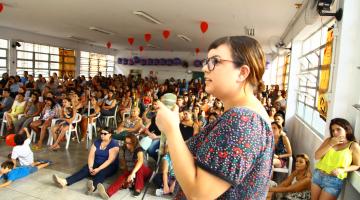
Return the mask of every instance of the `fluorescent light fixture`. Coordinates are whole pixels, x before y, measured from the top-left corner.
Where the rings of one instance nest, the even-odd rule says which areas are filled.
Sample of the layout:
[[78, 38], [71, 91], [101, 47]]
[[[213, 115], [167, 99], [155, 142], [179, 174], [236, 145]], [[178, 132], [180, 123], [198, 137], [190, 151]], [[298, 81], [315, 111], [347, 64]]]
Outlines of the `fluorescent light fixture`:
[[89, 27], [89, 30], [95, 31], [103, 34], [110, 35], [114, 35], [114, 33], [110, 31], [106, 30], [96, 27], [92, 26], [93, 27]]
[[177, 37], [178, 37], [184, 41], [187, 42], [191, 42], [192, 40], [188, 37], [184, 35], [180, 34], [178, 34]]
[[68, 36], [68, 38], [81, 42], [93, 43], [96, 42], [88, 39], [75, 36]]
[[133, 14], [134, 14], [146, 21], [154, 24], [162, 24], [159, 20], [150, 15], [143, 11], [134, 11]]

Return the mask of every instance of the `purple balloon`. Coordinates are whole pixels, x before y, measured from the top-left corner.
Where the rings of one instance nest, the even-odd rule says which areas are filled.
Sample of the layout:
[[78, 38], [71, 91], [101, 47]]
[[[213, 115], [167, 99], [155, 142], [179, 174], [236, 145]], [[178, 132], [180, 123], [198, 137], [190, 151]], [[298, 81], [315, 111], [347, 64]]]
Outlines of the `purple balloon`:
[[174, 58], [173, 63], [175, 65], [180, 65], [181, 63], [181, 59], [179, 58]]
[[169, 67], [170, 66], [173, 64], [173, 59], [167, 59], [166, 63]]
[[141, 65], [146, 65], [147, 64], [147, 60], [145, 59], [141, 59], [141, 63], [140, 61]]
[[194, 64], [195, 67], [201, 67], [201, 65], [202, 65], [200, 60], [195, 60], [193, 64]]
[[154, 61], [153, 63], [154, 59], [150, 58], [148, 59], [147, 60], [147, 64], [149, 65], [153, 65]]
[[156, 58], [155, 58], [153, 62], [153, 65], [159, 65], [160, 60]]
[[161, 57], [160, 62], [159, 64], [162, 65], [166, 65], [166, 59], [162, 58]]
[[122, 58], [118, 58], [117, 62], [118, 60], [118, 64], [122, 64], [123, 63], [123, 59]]
[[123, 64], [126, 65], [128, 64], [128, 59], [126, 58], [123, 59]]
[[139, 63], [140, 63], [141, 58], [137, 56], [135, 56], [133, 57], [134, 63], [138, 64]]
[[129, 59], [129, 65], [134, 65], [134, 60], [133, 59]]

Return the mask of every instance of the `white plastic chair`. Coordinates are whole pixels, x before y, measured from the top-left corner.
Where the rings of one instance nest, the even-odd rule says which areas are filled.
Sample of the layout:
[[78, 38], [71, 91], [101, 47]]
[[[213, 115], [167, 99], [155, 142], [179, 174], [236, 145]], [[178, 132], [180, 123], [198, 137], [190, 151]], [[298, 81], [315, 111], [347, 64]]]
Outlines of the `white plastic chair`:
[[68, 149], [71, 138], [71, 133], [74, 132], [75, 132], [76, 138], [78, 143], [80, 143], [78, 133], [78, 123], [81, 121], [82, 117], [79, 113], [76, 113], [76, 116], [74, 120], [70, 126], [69, 124], [69, 128], [65, 135], [66, 139], [66, 149]]
[[288, 160], [288, 166], [286, 166], [283, 168], [273, 168], [273, 172], [286, 173], [287, 173], [289, 177], [292, 171], [293, 161], [293, 159], [291, 155]]
[[8, 112], [5, 112], [3, 116], [3, 117], [1, 125], [0, 136], [3, 136], [4, 129], [7, 123], [7, 120], [5, 118], [5, 114]]
[[[91, 120], [93, 121], [89, 122], [87, 130], [87, 150], [89, 147], [92, 140], [93, 136], [93, 135], [97, 136], [97, 132], [96, 123], [98, 118], [99, 118], [101, 114], [100, 112]], [[93, 131], [94, 129], [94, 133]]]
[[[36, 135], [35, 131], [31, 129], [31, 133], [30, 137], [33, 142], [34, 144], [36, 140]], [[35, 116], [34, 118], [33, 116], [33, 121], [39, 120], [40, 118], [40, 116]], [[39, 126], [40, 128], [42, 127], [40, 126]]]
[[110, 127], [109, 126], [110, 119], [113, 119], [115, 129], [117, 126], [117, 119], [118, 105], [116, 105], [114, 115], [112, 116], [102, 116], [102, 117], [105, 121], [105, 122], [106, 127]]
[[48, 127], [48, 131], [49, 133], [47, 145], [50, 146], [53, 144], [53, 137], [51, 132], [51, 128], [54, 126], [55, 126], [56, 121], [60, 120], [58, 119], [52, 119], [52, 122], [50, 127]]

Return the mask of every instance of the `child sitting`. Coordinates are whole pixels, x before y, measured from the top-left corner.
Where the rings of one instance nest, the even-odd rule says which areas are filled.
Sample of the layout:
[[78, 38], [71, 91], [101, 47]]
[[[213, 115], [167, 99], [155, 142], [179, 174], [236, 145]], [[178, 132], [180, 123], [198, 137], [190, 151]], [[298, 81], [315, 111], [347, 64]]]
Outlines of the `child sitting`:
[[30, 147], [31, 140], [30, 135], [30, 134], [27, 128], [25, 128], [23, 129], [26, 134], [16, 134], [14, 138], [14, 141], [16, 145], [13, 149], [11, 154], [11, 158], [15, 166], [13, 167], [16, 167], [16, 161], [18, 158], [21, 167], [22, 166], [29, 166], [33, 164], [34, 162], [34, 155]]
[[23, 166], [17, 167], [15, 168], [14, 162], [9, 160], [7, 161], [6, 161], [1, 164], [0, 175], [0, 179], [3, 178], [7, 181], [6, 182], [2, 184], [0, 184], [0, 188], [8, 186], [14, 181], [25, 177], [33, 173], [34, 173], [40, 169], [45, 167], [49, 165], [49, 163], [42, 163], [38, 162], [34, 163], [34, 166]]
[[162, 168], [161, 172], [156, 174], [153, 181], [156, 187], [160, 189], [157, 189], [156, 191], [156, 196], [160, 196], [164, 194], [169, 194], [173, 193], [175, 186], [176, 181], [175, 176], [175, 175], [171, 159], [169, 154], [167, 151], [167, 145], [165, 149], [167, 153], [165, 155], [162, 159]]

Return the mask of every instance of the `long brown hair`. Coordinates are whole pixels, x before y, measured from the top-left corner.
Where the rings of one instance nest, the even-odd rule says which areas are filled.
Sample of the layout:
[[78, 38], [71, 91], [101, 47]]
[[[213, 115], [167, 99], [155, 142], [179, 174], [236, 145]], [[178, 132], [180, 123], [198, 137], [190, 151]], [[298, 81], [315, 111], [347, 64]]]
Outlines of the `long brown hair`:
[[133, 144], [135, 150], [137, 147], [140, 147], [138, 138], [133, 134], [132, 133], [128, 133], [125, 137], [125, 142], [128, 137], [130, 139], [132, 144]]

